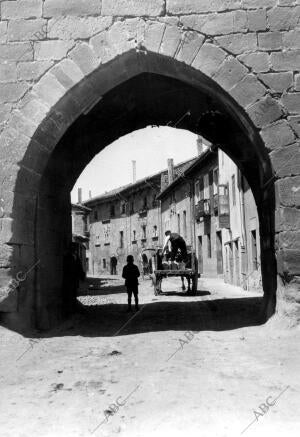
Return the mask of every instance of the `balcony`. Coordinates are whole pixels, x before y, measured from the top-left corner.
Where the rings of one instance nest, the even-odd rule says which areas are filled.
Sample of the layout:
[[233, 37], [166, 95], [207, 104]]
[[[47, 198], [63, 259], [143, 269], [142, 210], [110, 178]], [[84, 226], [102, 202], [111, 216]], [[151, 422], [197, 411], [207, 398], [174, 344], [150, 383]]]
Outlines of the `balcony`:
[[219, 202], [219, 224], [220, 228], [230, 228], [230, 213], [229, 202], [228, 187], [224, 185], [225, 186], [221, 185], [219, 187], [219, 196], [218, 194]]
[[219, 209], [219, 198], [218, 194], [214, 194], [213, 199], [213, 209], [215, 214], [217, 214]]
[[198, 222], [199, 221], [201, 217], [206, 217], [210, 216], [211, 212], [211, 208], [210, 201], [209, 199], [203, 199], [199, 201], [198, 202], [195, 206], [195, 218]]

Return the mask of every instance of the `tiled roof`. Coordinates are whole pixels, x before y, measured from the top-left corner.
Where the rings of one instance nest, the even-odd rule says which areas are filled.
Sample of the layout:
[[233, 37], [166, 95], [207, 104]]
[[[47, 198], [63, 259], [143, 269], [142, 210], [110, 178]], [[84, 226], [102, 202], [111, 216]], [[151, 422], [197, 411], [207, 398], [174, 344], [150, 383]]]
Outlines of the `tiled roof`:
[[[147, 184], [147, 181], [149, 181], [160, 176], [161, 178], [161, 191], [168, 185], [168, 173], [167, 169], [154, 174], [138, 180], [134, 183], [123, 185], [125, 186], [118, 187], [102, 194], [94, 197], [83, 202], [83, 204], [88, 206], [97, 202], [101, 202], [114, 197], [128, 190], [133, 190], [139, 187], [139, 185]], [[191, 159], [178, 164], [174, 167], [175, 179], [179, 176], [197, 160], [197, 157]]]

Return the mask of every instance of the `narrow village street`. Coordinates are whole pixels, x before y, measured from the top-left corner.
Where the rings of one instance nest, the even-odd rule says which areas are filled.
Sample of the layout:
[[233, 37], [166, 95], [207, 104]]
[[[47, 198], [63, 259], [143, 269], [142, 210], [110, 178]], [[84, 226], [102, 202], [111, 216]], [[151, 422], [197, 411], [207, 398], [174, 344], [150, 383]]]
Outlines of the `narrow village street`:
[[299, 399], [300, 384], [299, 373], [299, 343], [296, 328], [287, 329], [276, 317], [263, 326], [259, 324], [259, 307], [262, 295], [224, 284], [221, 280], [199, 279], [197, 296], [187, 296], [181, 292], [179, 278], [163, 281], [163, 295], [154, 296], [151, 280], [140, 280], [140, 312], [126, 313], [126, 295], [121, 277], [116, 276], [109, 279], [93, 279], [88, 290], [89, 295], [79, 297], [82, 307], [79, 313], [55, 330], [27, 338], [1, 327], [0, 427], [1, 437], [102, 436], [146, 437], [175, 436], [276, 436], [287, 435], [291, 437], [300, 436]]

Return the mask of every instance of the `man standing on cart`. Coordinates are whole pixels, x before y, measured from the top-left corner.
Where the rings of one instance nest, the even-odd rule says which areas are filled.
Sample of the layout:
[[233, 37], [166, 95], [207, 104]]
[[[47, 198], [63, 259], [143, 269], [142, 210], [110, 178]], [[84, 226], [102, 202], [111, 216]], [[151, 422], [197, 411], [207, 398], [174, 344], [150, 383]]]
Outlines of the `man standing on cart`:
[[171, 261], [175, 261], [176, 257], [180, 251], [180, 253], [182, 258], [182, 261], [186, 263], [187, 261], [187, 249], [185, 241], [178, 233], [173, 233], [169, 230], [165, 232], [165, 236], [166, 236], [162, 252], [162, 256], [164, 255], [167, 250], [168, 249], [171, 255]]

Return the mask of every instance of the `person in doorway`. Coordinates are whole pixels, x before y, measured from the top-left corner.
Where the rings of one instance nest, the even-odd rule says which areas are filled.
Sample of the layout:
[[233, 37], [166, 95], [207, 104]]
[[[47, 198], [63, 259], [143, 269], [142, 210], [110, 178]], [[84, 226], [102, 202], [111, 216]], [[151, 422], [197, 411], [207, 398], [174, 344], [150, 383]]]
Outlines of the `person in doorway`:
[[180, 251], [182, 260], [183, 262], [187, 262], [187, 250], [185, 241], [180, 235], [176, 233], [173, 233], [169, 230], [165, 232], [165, 236], [166, 236], [163, 248], [162, 255], [164, 255], [168, 249], [169, 253], [170, 251], [170, 255], [171, 261], [175, 261], [179, 251]]
[[65, 254], [63, 262], [63, 311], [65, 316], [72, 314], [76, 308], [76, 304], [77, 302], [76, 298], [77, 292], [79, 285], [80, 280], [84, 281], [86, 276], [80, 259], [77, 252], [77, 247], [76, 243], [71, 243]]
[[135, 308], [137, 312], [139, 310], [138, 301], [138, 277], [140, 276], [140, 272], [138, 268], [134, 263], [134, 259], [132, 255], [128, 255], [127, 258], [127, 265], [125, 265], [123, 269], [122, 276], [125, 280], [125, 285], [127, 289], [128, 299], [128, 305], [127, 312], [131, 312], [131, 302], [132, 294], [134, 295], [135, 303]]
[[117, 259], [115, 255], [114, 254], [111, 258], [111, 275], [117, 275]]

